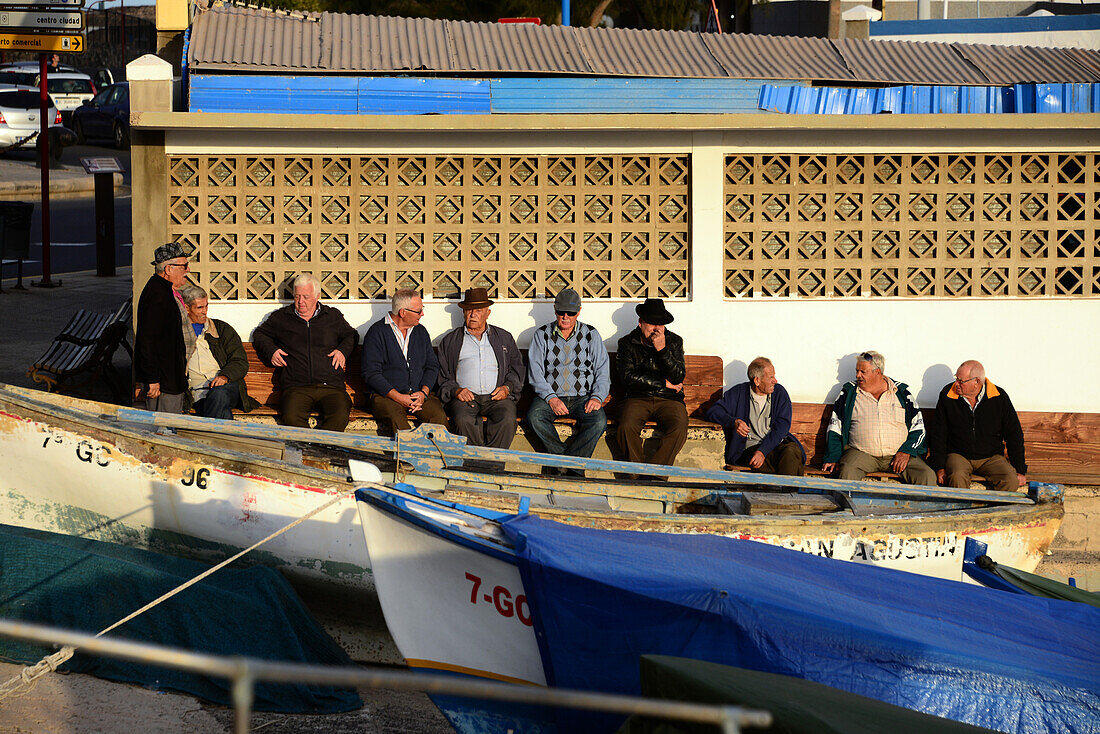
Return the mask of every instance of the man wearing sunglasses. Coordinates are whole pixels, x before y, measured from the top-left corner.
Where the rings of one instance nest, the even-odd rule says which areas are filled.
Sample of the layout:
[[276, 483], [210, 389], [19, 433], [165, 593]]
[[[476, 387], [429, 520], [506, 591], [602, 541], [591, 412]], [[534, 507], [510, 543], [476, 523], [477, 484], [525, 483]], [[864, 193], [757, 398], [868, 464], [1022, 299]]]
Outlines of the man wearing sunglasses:
[[439, 398], [431, 393], [439, 375], [439, 365], [427, 329], [420, 323], [424, 310], [422, 298], [415, 290], [401, 289], [393, 295], [390, 312], [372, 325], [364, 338], [362, 358], [362, 375], [372, 393], [372, 411], [382, 430], [390, 433], [411, 428], [410, 414], [418, 424], [429, 423], [448, 426], [447, 417]]
[[982, 363], [969, 359], [959, 366], [954, 381], [943, 388], [939, 397], [930, 432], [930, 465], [936, 470], [939, 483], [956, 488], [969, 488], [973, 473], [989, 480], [994, 490], [1013, 491], [1026, 484], [1027, 469], [1022, 428], [1013, 405], [1007, 393], [987, 379]]
[[[527, 413], [527, 423], [548, 453], [590, 458], [606, 427], [606, 416], [602, 406], [610, 391], [609, 357], [600, 335], [595, 328], [577, 320], [581, 307], [581, 298], [574, 289], [564, 289], [555, 298], [555, 321], [536, 329], [528, 353], [528, 370], [529, 380], [536, 394]], [[575, 418], [574, 432], [567, 444], [559, 438], [554, 421], [558, 416]]]
[[899, 474], [906, 483], [917, 485], [936, 485], [936, 474], [921, 458], [926, 452], [926, 433], [921, 412], [914, 404], [907, 386], [884, 375], [885, 358], [879, 352], [867, 351], [858, 355], [856, 365], [856, 380], [845, 384], [834, 406], [827, 432], [827, 445], [823, 466], [826, 473], [839, 469], [839, 478], [849, 480], [863, 480], [870, 471], [891, 471]]
[[188, 338], [193, 345], [195, 338], [179, 291], [186, 283], [189, 270], [188, 259], [181, 245], [174, 241], [155, 248], [153, 263], [155, 271], [144, 287], [138, 301], [135, 341], [134, 367], [137, 386], [135, 397], [138, 401], [144, 400], [143, 408], [153, 411], [179, 413], [183, 412], [184, 396], [188, 388], [186, 365]]

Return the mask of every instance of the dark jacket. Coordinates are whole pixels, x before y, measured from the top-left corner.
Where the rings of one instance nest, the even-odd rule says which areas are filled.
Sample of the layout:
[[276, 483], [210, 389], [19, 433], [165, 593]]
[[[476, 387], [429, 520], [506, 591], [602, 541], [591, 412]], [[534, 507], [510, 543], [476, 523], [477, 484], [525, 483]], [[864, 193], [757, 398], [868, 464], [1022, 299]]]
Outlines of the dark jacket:
[[138, 301], [134, 364], [136, 381], [145, 385], [159, 383], [161, 392], [168, 394], [182, 394], [188, 391], [186, 364], [186, 350], [182, 331], [184, 323], [182, 314], [170, 282], [155, 273], [144, 287]]
[[219, 374], [225, 376], [229, 381], [238, 383], [240, 390], [241, 405], [244, 411], [248, 412], [259, 406], [259, 403], [248, 394], [244, 379], [249, 369], [248, 359], [239, 335], [227, 322], [211, 318], [215, 331], [206, 331], [206, 339], [212, 355], [219, 365]]
[[939, 470], [944, 468], [947, 453], [957, 453], [970, 460], [984, 459], [997, 455], [1003, 455], [1007, 446], [1008, 459], [1019, 474], [1027, 474], [1022, 426], [1008, 394], [987, 379], [984, 397], [972, 412], [964, 397], [954, 391], [954, 383], [944, 387], [939, 396], [930, 432], [930, 455], [928, 463], [931, 468]]
[[[751, 384], [747, 382], [735, 386], [726, 391], [720, 400], [709, 408], [705, 418], [726, 428], [726, 462], [732, 464], [737, 462], [744, 452], [747, 439], [736, 432], [735, 420], [739, 419], [748, 423], [750, 411], [750, 396]], [[798, 438], [790, 432], [793, 409], [788, 393], [782, 385], [776, 383], [771, 399], [770, 430], [756, 448], [766, 456], [786, 439], [794, 440], [802, 451], [804, 464], [806, 460], [805, 450]]]
[[[845, 384], [833, 407], [827, 431], [826, 451], [822, 463], [834, 463], [840, 460], [844, 449], [848, 447], [852, 415], [858, 387], [854, 381]], [[918, 457], [923, 457], [926, 452], [926, 432], [921, 411], [916, 407], [906, 384], [894, 381], [896, 396], [904, 411], [904, 417], [908, 431], [907, 438], [897, 450]]]
[[404, 355], [392, 329], [383, 317], [369, 328], [364, 338], [362, 357], [362, 374], [367, 386], [374, 393], [385, 397], [392, 388], [406, 395], [424, 387], [434, 388], [438, 377], [439, 367], [430, 337], [425, 327], [419, 324], [413, 327], [409, 337], [408, 360]]
[[682, 338], [671, 331], [665, 330], [666, 344], [664, 350], [658, 351], [644, 340], [640, 328], [636, 328], [618, 341], [617, 360], [617, 369], [624, 391], [624, 398], [657, 398], [684, 401], [683, 392], [665, 387], [666, 380], [674, 384], [681, 384], [684, 380], [686, 372], [684, 351]]
[[[523, 387], [526, 369], [523, 358], [511, 334], [504, 329], [491, 325], [487, 325], [487, 336], [497, 359], [498, 369], [496, 388], [506, 384], [509, 389], [509, 399], [517, 400]], [[459, 326], [444, 336], [439, 345], [439, 369], [438, 390], [440, 399], [445, 403], [451, 400], [461, 388], [457, 381], [457, 369], [466, 326]]]
[[268, 366], [276, 349], [282, 349], [287, 353], [285, 367], [277, 368], [281, 389], [324, 384], [339, 387], [345, 386], [345, 370], [334, 368], [329, 353], [338, 348], [348, 360], [358, 340], [358, 332], [349, 325], [338, 309], [318, 302], [316, 314], [307, 322], [296, 314], [293, 303], [281, 308], [271, 314], [253, 333], [253, 345], [258, 355]]

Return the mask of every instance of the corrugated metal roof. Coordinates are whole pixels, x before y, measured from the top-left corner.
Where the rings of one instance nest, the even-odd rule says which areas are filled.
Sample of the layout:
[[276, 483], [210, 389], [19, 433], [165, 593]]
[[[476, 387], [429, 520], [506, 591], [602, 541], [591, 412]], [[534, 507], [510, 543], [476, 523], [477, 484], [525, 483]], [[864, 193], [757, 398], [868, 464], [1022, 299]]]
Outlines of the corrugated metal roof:
[[913, 84], [942, 84], [950, 82], [956, 84], [990, 84], [989, 80], [975, 67], [945, 44], [920, 42], [841, 39], [834, 42], [848, 65], [857, 79], [873, 79], [892, 83]]
[[198, 12], [193, 23], [187, 66], [196, 72], [307, 69], [331, 73], [395, 73], [419, 71], [448, 74], [504, 75], [519, 74], [684, 78], [729, 78], [908, 84], [985, 84], [1100, 82], [1100, 51], [891, 41], [827, 39], [549, 26], [465, 22], [338, 14], [290, 14], [267, 10], [220, 6]]
[[320, 69], [321, 52], [320, 16], [316, 14], [303, 14], [289, 15], [261, 9], [220, 8], [216, 10], [197, 14], [193, 20], [189, 49], [189, 59], [203, 59], [198, 63], [219, 66], [243, 65], [278, 69]]
[[[1098, 81], [1094, 74], [1090, 74], [1089, 69], [1075, 60], [1076, 54], [1068, 54], [1066, 49], [1047, 48], [1028, 46], [995, 46], [971, 44], [951, 44], [988, 77], [989, 83], [1002, 85], [1025, 82], [1030, 83], [1054, 83]], [[1020, 79], [1021, 70], [1027, 70], [1027, 78]], [[1092, 59], [1100, 58], [1100, 54], [1093, 52]]]
[[840, 81], [853, 81], [857, 79], [829, 39], [754, 35], [720, 34], [702, 34], [705, 44], [729, 76], [739, 78], [806, 79]]

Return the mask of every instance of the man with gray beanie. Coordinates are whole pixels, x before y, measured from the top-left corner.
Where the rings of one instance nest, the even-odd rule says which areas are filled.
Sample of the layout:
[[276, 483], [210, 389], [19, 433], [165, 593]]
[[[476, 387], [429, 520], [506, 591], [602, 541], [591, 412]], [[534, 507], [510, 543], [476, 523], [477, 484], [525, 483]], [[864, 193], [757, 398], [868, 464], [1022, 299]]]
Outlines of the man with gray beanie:
[[[574, 289], [564, 289], [555, 298], [555, 321], [538, 328], [533, 335], [528, 354], [528, 368], [529, 380], [536, 395], [527, 413], [528, 424], [548, 453], [590, 458], [606, 428], [607, 420], [602, 406], [610, 391], [609, 357], [600, 335], [595, 328], [577, 320], [581, 307], [581, 298]], [[576, 420], [573, 435], [566, 444], [559, 438], [554, 422], [557, 417], [570, 417]]]
[[183, 412], [184, 396], [188, 388], [186, 368], [188, 338], [193, 345], [195, 338], [179, 290], [185, 285], [189, 268], [187, 255], [179, 243], [170, 242], [155, 249], [153, 262], [155, 271], [142, 290], [137, 306], [134, 358], [134, 371], [137, 384], [135, 394], [137, 404], [144, 400], [143, 408], [153, 411], [179, 413]]

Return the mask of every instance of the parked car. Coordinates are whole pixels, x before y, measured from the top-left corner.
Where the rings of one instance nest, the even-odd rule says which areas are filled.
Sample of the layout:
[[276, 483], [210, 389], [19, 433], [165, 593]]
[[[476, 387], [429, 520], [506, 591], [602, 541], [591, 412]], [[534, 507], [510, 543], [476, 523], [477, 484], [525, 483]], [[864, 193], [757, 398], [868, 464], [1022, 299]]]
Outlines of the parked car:
[[[68, 120], [72, 112], [86, 100], [91, 99], [95, 93], [95, 87], [88, 75], [64, 65], [59, 65], [56, 70], [48, 70], [47, 75], [47, 90], [60, 110], [64, 119]], [[38, 87], [40, 83], [39, 68], [37, 63], [21, 62], [0, 67], [0, 84], [11, 84]]]
[[71, 126], [80, 144], [93, 139], [111, 139], [117, 148], [126, 148], [130, 141], [130, 117], [129, 88], [127, 82], [121, 82], [107, 87], [74, 111]]
[[[37, 91], [25, 89], [0, 89], [0, 150], [14, 147], [31, 148], [35, 146], [36, 140], [33, 134], [40, 131], [40, 97]], [[61, 115], [51, 100], [47, 115], [52, 120], [51, 127], [63, 125]]]

